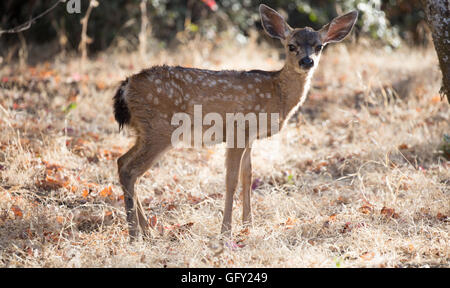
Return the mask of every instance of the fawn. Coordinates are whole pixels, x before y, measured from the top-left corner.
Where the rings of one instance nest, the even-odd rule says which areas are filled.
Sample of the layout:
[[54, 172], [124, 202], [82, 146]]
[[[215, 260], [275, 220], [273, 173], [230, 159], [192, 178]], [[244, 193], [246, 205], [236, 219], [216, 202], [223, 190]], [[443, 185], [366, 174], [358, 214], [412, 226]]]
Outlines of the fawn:
[[[279, 71], [214, 71], [190, 68], [161, 66], [155, 66], [132, 76], [123, 81], [114, 97], [114, 113], [120, 129], [125, 125], [129, 125], [136, 134], [136, 141], [133, 147], [118, 159], [118, 171], [121, 185], [124, 192], [125, 207], [131, 241], [139, 235], [138, 225], [144, 234], [148, 235], [148, 222], [141, 204], [134, 190], [136, 180], [154, 164], [158, 157], [172, 146], [171, 136], [175, 129], [170, 120], [173, 115], [180, 112], [193, 115], [195, 105], [201, 105], [204, 112], [213, 112], [223, 116], [227, 113], [278, 113], [278, 119], [281, 129], [288, 119], [302, 104], [306, 99], [311, 77], [319, 61], [322, 50], [326, 44], [343, 40], [352, 30], [358, 15], [356, 10], [334, 19], [318, 31], [308, 27], [292, 29], [279, 13], [265, 5], [261, 4], [259, 8], [263, 28], [268, 35], [281, 41], [286, 51], [285, 66]], [[226, 236], [231, 236], [231, 229], [233, 198], [240, 176], [242, 184], [243, 215], [243, 224], [251, 225], [251, 206], [250, 202], [252, 178], [251, 151], [251, 140], [246, 132], [245, 147], [227, 147], [226, 158], [226, 185], [225, 204], [221, 232]], [[270, 136], [278, 131], [269, 131], [268, 135], [258, 135], [258, 139]]]

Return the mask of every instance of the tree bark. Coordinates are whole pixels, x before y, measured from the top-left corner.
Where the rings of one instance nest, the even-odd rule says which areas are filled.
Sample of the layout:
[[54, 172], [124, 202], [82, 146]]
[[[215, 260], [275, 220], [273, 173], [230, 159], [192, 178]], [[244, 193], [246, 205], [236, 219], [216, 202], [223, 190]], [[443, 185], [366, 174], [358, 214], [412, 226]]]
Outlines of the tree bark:
[[441, 90], [440, 91], [442, 97], [447, 96], [448, 103], [450, 103], [450, 34], [449, 30], [450, 24], [450, 5], [449, 0], [422, 0], [428, 24], [431, 26], [433, 41], [438, 58], [443, 77]]

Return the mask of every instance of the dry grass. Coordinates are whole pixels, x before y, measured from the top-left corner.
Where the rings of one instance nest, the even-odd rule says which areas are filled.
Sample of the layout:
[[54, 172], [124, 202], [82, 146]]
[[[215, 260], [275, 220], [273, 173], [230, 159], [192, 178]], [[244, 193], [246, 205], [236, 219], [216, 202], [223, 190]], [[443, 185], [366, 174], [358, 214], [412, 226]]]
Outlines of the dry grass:
[[77, 59], [59, 59], [33, 67], [6, 66], [0, 69], [2, 84], [0, 106], [0, 266], [13, 267], [141, 267], [362, 267], [449, 266], [450, 175], [448, 162], [438, 151], [444, 133], [450, 133], [449, 105], [438, 98], [440, 75], [434, 51], [405, 49], [389, 53], [381, 49], [336, 45], [328, 48], [316, 74], [310, 96], [297, 118], [275, 139], [258, 142], [253, 150], [255, 188], [252, 199], [254, 224], [250, 231], [242, 230], [240, 216], [242, 206], [237, 196], [233, 221], [234, 242], [224, 244], [217, 240], [222, 217], [224, 181], [224, 146], [207, 149], [174, 149], [138, 181], [137, 190], [154, 227], [153, 238], [129, 245], [121, 190], [118, 184], [116, 158], [133, 143], [126, 133], [119, 134], [112, 113], [112, 96], [119, 80], [147, 66], [166, 63], [216, 69], [276, 69], [282, 66], [273, 50], [256, 46], [253, 42], [238, 48], [222, 40], [223, 48], [212, 47], [207, 43], [192, 42], [179, 51], [153, 53], [144, 64], [136, 54], [106, 53], [93, 60], [80, 72]]

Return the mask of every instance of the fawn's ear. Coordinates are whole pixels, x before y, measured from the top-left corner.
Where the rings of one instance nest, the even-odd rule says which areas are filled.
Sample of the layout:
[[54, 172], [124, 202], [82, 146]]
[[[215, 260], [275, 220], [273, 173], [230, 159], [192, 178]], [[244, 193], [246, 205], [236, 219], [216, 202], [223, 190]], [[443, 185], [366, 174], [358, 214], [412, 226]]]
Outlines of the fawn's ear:
[[323, 44], [337, 42], [341, 41], [349, 34], [353, 27], [356, 21], [359, 13], [355, 10], [343, 15], [335, 18], [329, 23], [322, 27], [319, 31]]
[[286, 22], [282, 16], [277, 12], [271, 8], [263, 4], [261, 4], [259, 8], [261, 19], [262, 25], [267, 34], [273, 38], [277, 38], [281, 40], [285, 40], [292, 30], [292, 29]]

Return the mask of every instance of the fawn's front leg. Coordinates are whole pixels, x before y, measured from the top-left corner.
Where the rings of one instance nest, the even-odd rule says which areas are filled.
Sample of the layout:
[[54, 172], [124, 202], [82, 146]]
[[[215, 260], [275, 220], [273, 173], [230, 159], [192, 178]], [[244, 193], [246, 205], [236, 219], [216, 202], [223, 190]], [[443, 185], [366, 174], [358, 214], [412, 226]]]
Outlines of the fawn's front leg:
[[226, 188], [225, 203], [223, 220], [221, 232], [223, 234], [226, 236], [231, 236], [232, 209], [233, 203], [233, 197], [237, 186], [241, 161], [242, 156], [245, 150], [244, 148], [227, 148], [226, 159]]
[[242, 187], [242, 192], [243, 207], [242, 220], [244, 225], [251, 225], [252, 221], [251, 212], [251, 191], [252, 177], [251, 154], [251, 148], [246, 148], [241, 160], [240, 168], [240, 172]]

